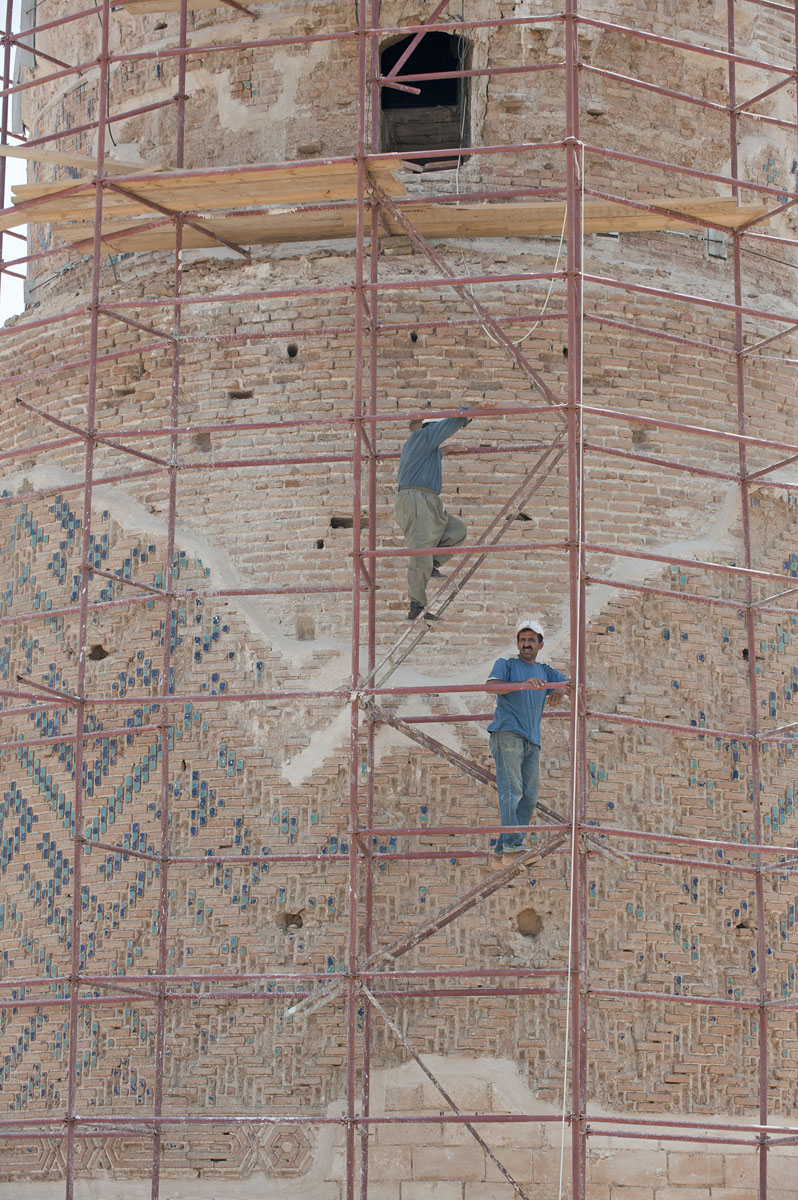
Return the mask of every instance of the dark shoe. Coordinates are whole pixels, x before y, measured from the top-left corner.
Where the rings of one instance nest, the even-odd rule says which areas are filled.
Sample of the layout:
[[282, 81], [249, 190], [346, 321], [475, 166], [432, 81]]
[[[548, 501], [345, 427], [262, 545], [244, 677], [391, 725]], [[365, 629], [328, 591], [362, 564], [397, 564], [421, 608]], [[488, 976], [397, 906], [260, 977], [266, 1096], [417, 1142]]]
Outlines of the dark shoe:
[[444, 579], [447, 577], [437, 566], [434, 566], [431, 574], [431, 578]]
[[528, 849], [523, 843], [516, 844], [503, 844], [503, 854], [510, 854], [521, 853]]
[[424, 614], [425, 619], [431, 621], [438, 620], [439, 617], [430, 613], [425, 611], [425, 606], [415, 601], [411, 601], [409, 610], [407, 616], [408, 620], [413, 621], [417, 619], [420, 615]]

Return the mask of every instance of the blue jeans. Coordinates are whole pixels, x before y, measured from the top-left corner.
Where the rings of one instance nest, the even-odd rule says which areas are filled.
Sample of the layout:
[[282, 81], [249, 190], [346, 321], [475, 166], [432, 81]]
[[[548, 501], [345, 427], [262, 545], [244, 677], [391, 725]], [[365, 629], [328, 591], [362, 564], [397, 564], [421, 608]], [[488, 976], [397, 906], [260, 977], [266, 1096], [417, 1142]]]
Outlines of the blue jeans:
[[[504, 730], [490, 733], [490, 750], [495, 761], [499, 804], [499, 818], [502, 826], [528, 826], [537, 804], [539, 780], [539, 761], [540, 747], [515, 732]], [[504, 846], [519, 845], [523, 843], [524, 835], [520, 830], [499, 834], [495, 852], [500, 853]]]

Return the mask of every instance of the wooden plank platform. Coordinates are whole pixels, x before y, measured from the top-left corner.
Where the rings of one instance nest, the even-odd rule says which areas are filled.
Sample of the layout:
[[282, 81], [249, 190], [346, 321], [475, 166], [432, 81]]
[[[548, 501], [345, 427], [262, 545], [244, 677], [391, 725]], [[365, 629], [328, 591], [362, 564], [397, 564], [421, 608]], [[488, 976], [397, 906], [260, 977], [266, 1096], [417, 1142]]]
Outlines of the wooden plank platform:
[[[401, 205], [411, 223], [427, 238], [474, 238], [559, 236], [563, 227], [564, 203], [554, 201], [538, 202], [510, 201], [498, 203], [468, 202], [440, 205], [421, 200]], [[291, 206], [242, 215], [198, 216], [198, 220], [210, 231], [240, 245], [261, 245], [288, 242], [351, 238], [355, 236], [355, 211], [351, 206], [322, 210], [310, 210]], [[586, 234], [694, 229], [690, 222], [617, 204], [586, 200], [584, 224]], [[735, 228], [768, 212], [767, 205], [738, 206], [736, 200], [712, 198], [691, 200], [662, 198], [650, 202], [700, 219], [717, 228]], [[175, 249], [173, 225], [138, 231], [129, 219], [117, 217], [103, 222], [103, 240], [107, 249], [120, 252]], [[66, 224], [56, 223], [53, 233], [67, 242], [78, 242], [93, 237], [93, 221], [84, 221]], [[184, 249], [219, 246], [213, 237], [186, 226], [183, 232]], [[383, 214], [381, 236], [401, 235], [402, 230], [388, 214]], [[147, 224], [157, 215], [149, 215]]]
[[[123, 190], [105, 187], [102, 237], [107, 248], [119, 251], [171, 250], [174, 246], [174, 229], [171, 223], [155, 229], [139, 228], [157, 221], [162, 212], [190, 214], [210, 232], [184, 227], [183, 245], [186, 249], [218, 246], [213, 234], [240, 245], [348, 238], [355, 236], [356, 162], [339, 159], [249, 167], [235, 166], [205, 170], [139, 172], [118, 184]], [[466, 199], [438, 204], [424, 198], [405, 202], [403, 209], [416, 228], [428, 238], [534, 237], [560, 234], [565, 212], [564, 201], [475, 201]], [[767, 205], [739, 205], [733, 198], [645, 198], [645, 202], [670, 212], [652, 212], [613, 202], [586, 199], [584, 206], [585, 233], [634, 232], [697, 228], [673, 213], [688, 215], [717, 228], [735, 228], [768, 212]], [[12, 192], [16, 207], [0, 215], [0, 230], [32, 222], [52, 224], [58, 237], [73, 244], [93, 237], [95, 192], [93, 185], [76, 192], [76, 181], [17, 185]], [[368, 165], [373, 180], [392, 199], [405, 199], [408, 192], [396, 173], [404, 164], [398, 155]], [[402, 234], [401, 226], [383, 209], [381, 231], [388, 236]]]
[[[235, 208], [328, 203], [333, 201], [355, 199], [357, 192], [357, 168], [354, 162], [337, 160], [250, 168], [241, 167], [221, 168], [211, 171], [175, 171], [141, 174], [121, 186], [134, 195], [123, 195], [109, 188], [105, 192], [104, 209], [108, 216], [151, 217], [155, 211], [142, 201], [148, 201], [174, 212], [209, 212]], [[15, 205], [33, 200], [40, 203], [16, 212], [10, 209], [0, 217], [0, 229], [4, 230], [33, 221], [40, 223], [91, 219], [94, 211], [94, 188], [88, 188], [72, 195], [64, 194], [75, 188], [76, 182], [21, 184], [11, 191]], [[401, 159], [394, 157], [372, 165], [372, 177], [392, 196], [406, 195], [406, 189], [394, 174], [402, 165]]]

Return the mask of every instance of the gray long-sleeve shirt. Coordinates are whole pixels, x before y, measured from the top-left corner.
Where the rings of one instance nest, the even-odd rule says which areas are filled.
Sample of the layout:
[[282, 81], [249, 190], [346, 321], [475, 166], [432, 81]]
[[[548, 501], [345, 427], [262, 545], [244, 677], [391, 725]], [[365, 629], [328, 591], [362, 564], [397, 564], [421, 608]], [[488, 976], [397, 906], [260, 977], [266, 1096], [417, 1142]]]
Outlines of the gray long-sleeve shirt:
[[425, 425], [409, 437], [402, 448], [398, 477], [398, 488], [419, 487], [439, 494], [442, 486], [442, 453], [439, 445], [469, 423], [469, 419], [462, 417], [451, 417]]

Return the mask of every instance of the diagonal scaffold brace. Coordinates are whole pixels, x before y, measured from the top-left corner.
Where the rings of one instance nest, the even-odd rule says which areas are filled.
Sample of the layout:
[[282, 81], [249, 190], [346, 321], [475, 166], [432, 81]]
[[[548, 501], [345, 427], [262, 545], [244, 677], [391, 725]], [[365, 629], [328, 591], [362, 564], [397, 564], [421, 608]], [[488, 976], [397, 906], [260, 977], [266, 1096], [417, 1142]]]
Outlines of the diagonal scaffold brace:
[[[495, 773], [468, 758], [388, 712], [370, 700], [362, 700], [361, 705], [375, 723], [386, 724], [400, 732], [409, 739], [447, 761], [473, 778], [495, 788], [496, 784], [496, 777]], [[584, 832], [584, 843], [610, 861], [627, 863], [631, 861], [626, 854], [606, 845], [596, 836]], [[558, 825], [568, 824], [568, 818], [539, 801], [535, 810], [548, 821]]]
[[[489, 337], [499, 344], [556, 412], [561, 422], [565, 425], [564, 406], [523, 353], [467, 287], [456, 281], [456, 276], [443, 258], [370, 175], [368, 189], [374, 202], [388, 212], [406, 235], [446, 278], [454, 290], [474, 311]], [[511, 498], [493, 519], [479, 540], [494, 545], [501, 539], [523, 504], [527, 502], [555, 467], [565, 452], [558, 434], [545, 449]], [[429, 626], [419, 617], [398, 640], [383, 660], [374, 668], [363, 682], [364, 687], [385, 669], [386, 673], [380, 676], [379, 684], [383, 684], [408, 657], [427, 634]], [[468, 567], [469, 556], [465, 556], [447, 584], [447, 595], [438, 605], [435, 616], [440, 617], [485, 560], [481, 555]], [[554, 456], [531, 491], [524, 493], [530, 482], [546, 463], [549, 456]], [[487, 542], [488, 535], [504, 517], [505, 523], [491, 543]]]
[[[551, 835], [547, 842], [517, 856], [517, 860], [499, 871], [491, 871], [489, 875], [438, 913], [428, 918], [384, 948], [371, 954], [357, 969], [356, 974], [367, 973], [382, 969], [449, 924], [500, 889], [519, 872], [528, 868], [557, 850], [568, 841], [569, 834], [560, 832]], [[302, 1016], [310, 1017], [325, 1004], [338, 998], [347, 989], [347, 980], [323, 988], [315, 994], [310, 994], [287, 1009], [286, 1017]]]
[[[424, 1063], [422, 1059], [367, 986], [361, 983], [359, 990], [373, 1007], [378, 1011], [396, 1039], [414, 1060], [442, 1097], [453, 1113], [461, 1117], [465, 1115], [433, 1073]], [[499, 1171], [523, 1200], [530, 1200], [529, 1196], [497, 1157], [472, 1123], [466, 1120], [462, 1124], [480, 1146]]]
[[[368, 190], [373, 198], [401, 228], [406, 235], [429, 259], [449, 282], [449, 284], [461, 299], [469, 304], [482, 323], [485, 330], [499, 344], [550, 404], [558, 410], [564, 410], [565, 405], [557, 399], [554, 393], [516, 344], [509, 338], [499, 323], [462, 283], [458, 282], [455, 274], [443, 258], [413, 224], [395, 201], [390, 198], [374, 179], [370, 176]], [[566, 421], [564, 411], [559, 411], [562, 422]]]
[[[496, 546], [511, 527], [522, 507], [532, 498], [566, 453], [559, 434], [543, 450], [522, 481], [479, 537], [478, 544]], [[361, 686], [366, 687], [374, 681], [374, 686], [382, 687], [420, 643], [429, 631], [429, 627], [420, 616], [400, 637], [388, 653], [363, 680]], [[485, 561], [486, 555], [473, 551], [469, 554], [465, 554], [445, 586], [446, 595], [437, 606], [436, 616], [440, 616], [453, 601]], [[502, 522], [494, 537], [487, 539]]]

